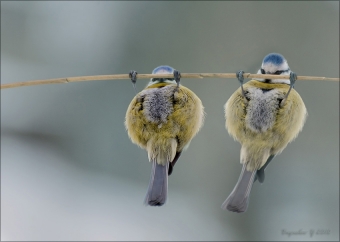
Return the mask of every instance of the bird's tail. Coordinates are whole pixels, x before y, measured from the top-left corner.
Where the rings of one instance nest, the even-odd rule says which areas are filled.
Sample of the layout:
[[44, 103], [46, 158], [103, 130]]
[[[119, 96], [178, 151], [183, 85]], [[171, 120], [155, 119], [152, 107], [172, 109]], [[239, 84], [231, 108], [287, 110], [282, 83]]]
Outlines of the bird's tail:
[[149, 185], [147, 193], [145, 200], [145, 204], [147, 205], [154, 206], [161, 206], [165, 203], [167, 198], [168, 182], [168, 171], [169, 163], [165, 164], [167, 165], [158, 164], [157, 161], [152, 161], [152, 167]]
[[156, 206], [161, 206], [165, 203], [167, 199], [168, 187], [168, 181], [169, 163], [175, 158], [176, 152], [177, 143], [175, 139], [161, 140], [163, 139], [153, 139], [148, 142], [147, 147], [149, 158], [152, 164], [152, 168], [151, 173], [149, 185], [145, 200], [145, 205]]
[[226, 200], [224, 202], [221, 207], [223, 209], [239, 213], [245, 212], [247, 210], [250, 193], [256, 174], [256, 170], [252, 172], [251, 171], [247, 171], [246, 166], [247, 165], [243, 165], [241, 173], [238, 181], [233, 190]]
[[264, 172], [266, 168], [271, 161], [274, 157], [276, 155], [273, 155], [269, 156], [269, 157], [264, 165], [258, 170], [257, 171], [256, 176], [254, 182], [257, 180], [259, 180], [260, 183], [263, 183], [265, 178], [265, 174]]

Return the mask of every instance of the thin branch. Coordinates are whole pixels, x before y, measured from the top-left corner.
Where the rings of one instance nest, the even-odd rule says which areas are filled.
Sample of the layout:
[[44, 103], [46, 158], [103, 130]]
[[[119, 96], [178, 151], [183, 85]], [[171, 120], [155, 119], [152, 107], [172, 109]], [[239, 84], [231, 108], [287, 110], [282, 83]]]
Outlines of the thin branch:
[[[71, 83], [70, 82], [94, 81], [103, 80], [113, 80], [130, 79], [129, 74], [118, 74], [116, 75], [108, 75], [86, 76], [74, 77], [62, 78], [43, 80], [36, 80], [32, 81], [2, 84], [0, 89], [14, 88], [17, 87], [30, 86], [46, 84]], [[236, 78], [236, 73], [181, 73], [181, 78]], [[173, 74], [137, 74], [137, 79], [162, 78], [173, 78]], [[298, 76], [296, 80], [312, 80], [335, 81], [339, 81], [339, 78], [318, 77], [312, 76]], [[268, 75], [258, 74], [244, 73], [244, 78], [254, 78], [273, 79], [277, 79], [279, 75]], [[289, 79], [289, 75], [280, 75], [279, 78], [282, 79]]]

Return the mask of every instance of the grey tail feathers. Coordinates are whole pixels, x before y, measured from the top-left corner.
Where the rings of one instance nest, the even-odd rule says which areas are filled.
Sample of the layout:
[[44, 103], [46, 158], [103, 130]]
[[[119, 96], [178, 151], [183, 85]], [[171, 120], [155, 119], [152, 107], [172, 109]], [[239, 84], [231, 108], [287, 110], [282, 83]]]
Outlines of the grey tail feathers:
[[152, 161], [152, 167], [149, 185], [145, 200], [145, 204], [147, 205], [154, 206], [161, 206], [165, 203], [167, 199], [168, 185], [168, 176], [169, 162], [165, 165], [158, 164], [156, 160]]
[[176, 154], [173, 160], [169, 165], [168, 175], [170, 176], [172, 174], [173, 168], [177, 161], [181, 155], [181, 151], [177, 152], [176, 153]]
[[248, 206], [249, 199], [250, 193], [256, 174], [256, 170], [252, 172], [246, 170], [246, 165], [243, 165], [241, 173], [238, 181], [233, 190], [226, 200], [224, 202], [221, 207], [222, 209], [227, 210], [234, 212], [241, 213], [246, 211]]
[[257, 171], [256, 176], [254, 182], [257, 180], [261, 183], [263, 183], [265, 178], [265, 174], [264, 172], [266, 168], [271, 161], [274, 157], [276, 155], [271, 155], [267, 160], [264, 166], [263, 166], [258, 170]]

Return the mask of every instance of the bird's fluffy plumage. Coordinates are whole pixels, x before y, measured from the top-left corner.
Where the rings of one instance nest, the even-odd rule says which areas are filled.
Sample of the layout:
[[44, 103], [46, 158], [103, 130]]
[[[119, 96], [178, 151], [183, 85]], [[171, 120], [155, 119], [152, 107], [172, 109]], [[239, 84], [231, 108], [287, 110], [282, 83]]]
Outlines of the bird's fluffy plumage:
[[[170, 175], [174, 165], [183, 150], [187, 148], [191, 140], [197, 133], [203, 125], [204, 117], [204, 109], [201, 100], [189, 89], [181, 85], [177, 86], [176, 81], [172, 79], [164, 79], [152, 80], [144, 90], [137, 94], [131, 102], [126, 113], [125, 125], [132, 142], [147, 150], [149, 159], [152, 164], [152, 170], [149, 187], [145, 202], [152, 206], [160, 206], [165, 203], [167, 195], [167, 187], [168, 171]], [[174, 69], [166, 66], [159, 66], [152, 73], [168, 73]]]
[[[240, 155], [240, 162], [244, 165], [238, 181], [234, 189], [222, 205], [222, 208], [231, 211], [241, 213], [247, 210], [250, 191], [256, 178], [262, 183], [264, 179], [264, 169], [269, 163], [274, 156], [282, 152], [289, 142], [293, 141], [301, 130], [306, 120], [307, 111], [303, 101], [298, 93], [292, 88], [287, 98], [287, 93], [290, 87], [290, 80], [280, 79], [260, 79], [256, 80], [252, 80], [243, 85], [244, 93], [241, 88], [234, 92], [225, 105], [225, 109], [226, 127], [230, 135], [242, 145]], [[277, 53], [273, 53], [266, 56], [258, 73], [262, 74], [289, 75], [291, 72], [287, 62], [283, 56]]]
[[[301, 130], [306, 120], [307, 111], [302, 99], [296, 91], [292, 89], [290, 94], [283, 107], [279, 108], [280, 103], [290, 87], [285, 84], [270, 84], [252, 80], [243, 85], [246, 95], [250, 99], [245, 101], [240, 88], [231, 96], [225, 105], [226, 128], [231, 136], [242, 144], [241, 153], [241, 163], [247, 164], [247, 170], [252, 171], [255, 169], [260, 169], [264, 164], [270, 155], [280, 154], [289, 142], [293, 141]], [[265, 99], [257, 97], [262, 92], [265, 96], [271, 94]], [[267, 90], [271, 89], [273, 90], [263, 93], [262, 89]]]

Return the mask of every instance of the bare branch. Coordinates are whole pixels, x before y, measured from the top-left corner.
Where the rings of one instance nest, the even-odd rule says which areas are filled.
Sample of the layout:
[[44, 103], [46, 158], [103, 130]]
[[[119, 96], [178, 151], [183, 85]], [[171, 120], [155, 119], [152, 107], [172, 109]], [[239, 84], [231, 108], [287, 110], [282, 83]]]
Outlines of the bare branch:
[[[113, 80], [130, 79], [129, 74], [117, 74], [115, 75], [108, 75], [86, 76], [74, 77], [62, 78], [43, 80], [37, 80], [22, 82], [2, 84], [0, 89], [14, 88], [17, 87], [30, 86], [48, 84], [68, 83], [73, 82], [93, 81], [106, 80]], [[236, 78], [236, 73], [181, 73], [181, 78], [232, 78]], [[137, 74], [137, 79], [162, 78], [173, 78], [173, 74]], [[339, 78], [318, 77], [312, 76], [298, 76], [296, 80], [311, 80], [334, 81], [339, 81]], [[277, 79], [279, 75], [268, 75], [258, 74], [244, 73], [244, 78], [252, 78], [273, 79]], [[289, 75], [280, 75], [279, 78], [282, 79], [289, 79]]]

